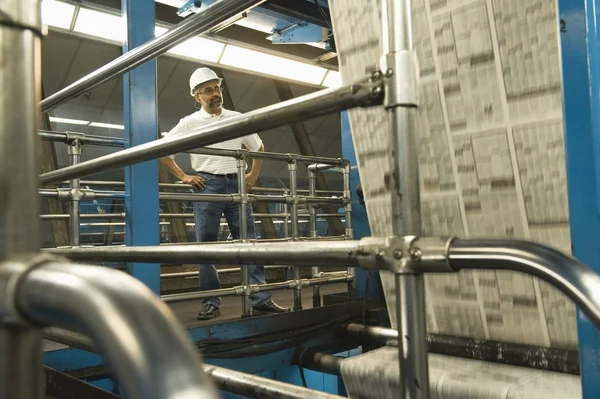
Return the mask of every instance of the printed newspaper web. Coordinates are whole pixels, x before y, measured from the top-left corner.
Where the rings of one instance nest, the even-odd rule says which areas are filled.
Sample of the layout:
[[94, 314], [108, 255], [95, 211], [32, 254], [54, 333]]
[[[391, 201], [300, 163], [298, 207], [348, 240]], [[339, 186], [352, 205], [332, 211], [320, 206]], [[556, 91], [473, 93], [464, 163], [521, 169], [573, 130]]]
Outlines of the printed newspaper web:
[[[417, 129], [422, 200], [423, 233], [430, 236], [453, 235], [460, 237], [524, 238], [544, 243], [569, 253], [570, 248], [562, 119], [561, 84], [556, 7], [555, 0], [412, 0], [414, 46], [418, 56], [420, 73]], [[577, 348], [575, 306], [564, 295], [543, 281], [515, 272], [478, 271], [426, 276], [428, 330], [433, 333], [515, 342], [550, 347]], [[387, 123], [384, 110], [374, 109], [349, 111], [353, 136], [371, 229], [374, 235], [391, 235], [390, 196], [382, 178], [390, 168]], [[378, 67], [381, 54], [380, 0], [329, 0], [343, 83], [350, 83]], [[394, 280], [387, 274], [382, 276], [389, 308], [394, 309]], [[395, 312], [391, 315], [395, 326]]]

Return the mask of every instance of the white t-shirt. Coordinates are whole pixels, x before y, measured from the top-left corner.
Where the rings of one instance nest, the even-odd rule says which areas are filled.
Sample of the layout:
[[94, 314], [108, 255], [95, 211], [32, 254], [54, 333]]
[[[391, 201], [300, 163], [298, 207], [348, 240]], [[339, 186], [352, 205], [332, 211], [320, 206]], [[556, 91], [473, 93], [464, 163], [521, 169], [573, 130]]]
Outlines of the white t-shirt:
[[[181, 119], [179, 123], [169, 132], [164, 135], [164, 137], [171, 137], [186, 134], [196, 130], [207, 124], [214, 123], [222, 119], [229, 118], [240, 114], [239, 112], [223, 109], [220, 115], [209, 114], [203, 109]], [[232, 157], [225, 157], [209, 155], [190, 154], [191, 167], [198, 172], [205, 172], [215, 174], [228, 174], [237, 173], [236, 159]], [[205, 146], [205, 148], [215, 148], [233, 150], [243, 149], [242, 144], [250, 151], [258, 151], [262, 145], [262, 141], [258, 134], [252, 134], [247, 136], [225, 141], [211, 145]], [[175, 155], [168, 156], [173, 159]]]

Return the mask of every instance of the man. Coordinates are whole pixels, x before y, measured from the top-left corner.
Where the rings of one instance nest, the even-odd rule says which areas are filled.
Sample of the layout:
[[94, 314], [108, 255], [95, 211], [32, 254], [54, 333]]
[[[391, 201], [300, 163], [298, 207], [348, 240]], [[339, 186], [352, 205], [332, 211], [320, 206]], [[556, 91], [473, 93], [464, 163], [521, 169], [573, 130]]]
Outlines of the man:
[[[237, 167], [235, 158], [205, 155], [191, 154], [191, 165], [197, 174], [188, 176], [174, 161], [175, 156], [164, 157], [159, 160], [176, 177], [184, 183], [191, 185], [201, 192], [208, 194], [227, 194], [238, 193]], [[222, 108], [221, 80], [210, 68], [199, 68], [191, 76], [189, 82], [191, 95], [201, 106], [200, 110], [182, 119], [165, 137], [184, 134], [211, 123], [238, 115], [240, 113]], [[239, 205], [222, 202], [194, 202], [194, 209], [196, 239], [200, 242], [217, 241], [221, 217], [224, 214], [234, 239], [240, 238]], [[207, 147], [226, 149], [242, 149], [243, 144], [249, 151], [264, 151], [264, 145], [257, 133], [245, 137], [226, 141]], [[289, 310], [278, 305], [271, 300], [271, 293], [262, 291], [251, 295], [253, 309], [258, 312], [277, 313], [288, 312]], [[212, 290], [221, 288], [217, 271], [213, 265], [199, 265], [199, 281], [201, 290]], [[221, 298], [210, 298], [203, 301], [203, 306], [198, 316], [200, 320], [212, 319], [220, 314]], [[249, 265], [249, 280], [251, 284], [265, 284], [264, 265]], [[246, 182], [248, 190], [256, 183], [262, 163], [261, 160], [253, 159], [250, 173], [246, 173]], [[248, 204], [248, 239], [256, 238], [252, 208]]]

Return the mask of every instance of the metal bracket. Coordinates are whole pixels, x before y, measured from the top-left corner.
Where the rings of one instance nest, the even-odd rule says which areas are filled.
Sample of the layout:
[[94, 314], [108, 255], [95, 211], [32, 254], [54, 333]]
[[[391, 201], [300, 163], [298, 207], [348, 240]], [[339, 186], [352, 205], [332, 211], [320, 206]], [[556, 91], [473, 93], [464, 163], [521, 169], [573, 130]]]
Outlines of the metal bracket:
[[386, 90], [384, 105], [386, 109], [400, 106], [407, 107], [418, 107], [418, 89], [417, 85], [418, 77], [418, 62], [416, 52], [412, 51], [400, 51], [398, 52], [390, 53], [382, 57], [381, 62], [381, 66], [386, 82], [385, 86]]
[[454, 238], [448, 238], [405, 236], [391, 236], [384, 239], [373, 237], [361, 238], [358, 252], [359, 258], [359, 266], [368, 269], [388, 270], [396, 274], [442, 273], [455, 271], [450, 265], [448, 257], [449, 247]]
[[66, 134], [65, 142], [69, 145], [69, 151], [70, 151], [72, 146], [78, 147], [80, 149], [83, 144], [85, 140], [85, 134], [80, 132], [70, 132], [68, 131], [64, 133]]
[[57, 199], [64, 200], [83, 201], [81, 200], [92, 200], [95, 198], [95, 194], [94, 190], [90, 189], [82, 189], [58, 188], [57, 191]]

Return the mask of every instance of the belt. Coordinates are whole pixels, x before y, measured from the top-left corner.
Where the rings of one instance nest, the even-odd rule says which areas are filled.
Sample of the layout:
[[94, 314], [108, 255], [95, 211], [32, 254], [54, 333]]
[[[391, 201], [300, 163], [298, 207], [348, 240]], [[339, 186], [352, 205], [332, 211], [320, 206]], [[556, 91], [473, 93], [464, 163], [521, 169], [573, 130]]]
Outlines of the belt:
[[217, 174], [206, 172], [198, 171], [198, 173], [208, 174], [209, 175], [223, 178], [230, 179], [237, 179], [237, 173], [223, 174]]

